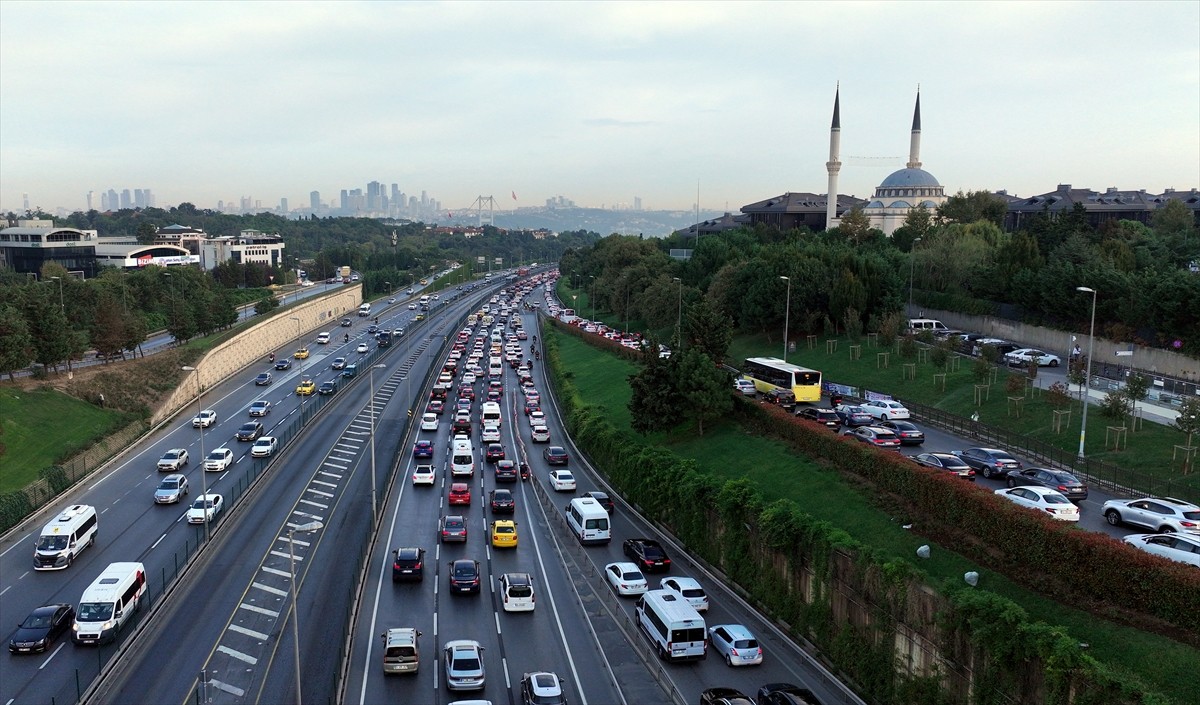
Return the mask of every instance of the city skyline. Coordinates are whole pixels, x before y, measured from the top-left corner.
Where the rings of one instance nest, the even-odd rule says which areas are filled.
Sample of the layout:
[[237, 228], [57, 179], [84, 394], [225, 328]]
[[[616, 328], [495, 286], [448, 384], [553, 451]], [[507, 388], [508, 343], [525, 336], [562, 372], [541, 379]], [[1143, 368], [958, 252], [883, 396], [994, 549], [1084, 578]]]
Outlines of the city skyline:
[[[245, 196], [275, 210], [283, 199], [299, 212], [317, 191], [326, 204], [384, 174], [406, 194], [436, 193], [443, 209], [464, 211], [481, 194], [508, 208], [539, 206], [563, 194], [584, 208], [643, 202], [647, 209], [692, 210], [723, 211], [786, 191], [824, 192], [829, 107], [840, 80], [842, 131], [841, 193], [867, 197], [883, 177], [904, 165], [913, 97], [920, 83], [924, 123], [922, 161], [949, 191], [988, 189], [1032, 196], [1064, 183], [1091, 188], [1191, 189], [1200, 185], [1200, 3], [974, 3], [970, 4], [658, 3], [337, 3], [241, 4], [7, 3], [0, 7], [0, 209], [22, 211], [26, 193], [31, 207], [85, 209], [87, 196], [148, 184], [160, 206], [189, 201], [202, 208]], [[180, 51], [178, 27], [188, 27], [187, 51]], [[61, 51], [43, 51], [50, 35]]]

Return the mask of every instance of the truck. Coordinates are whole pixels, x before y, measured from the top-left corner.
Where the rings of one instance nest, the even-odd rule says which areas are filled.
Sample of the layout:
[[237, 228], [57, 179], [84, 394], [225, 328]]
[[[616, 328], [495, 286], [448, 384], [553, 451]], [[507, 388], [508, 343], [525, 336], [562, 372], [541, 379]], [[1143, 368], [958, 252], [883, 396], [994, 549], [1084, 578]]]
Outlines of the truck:
[[518, 276], [527, 276], [529, 273], [529, 267], [522, 266], [518, 268]]
[[338, 271], [338, 275], [341, 279], [343, 283], [350, 283], [352, 274], [350, 266], [341, 266]]
[[385, 348], [390, 346], [392, 342], [392, 333], [387, 330], [383, 330], [376, 334], [378, 348]]

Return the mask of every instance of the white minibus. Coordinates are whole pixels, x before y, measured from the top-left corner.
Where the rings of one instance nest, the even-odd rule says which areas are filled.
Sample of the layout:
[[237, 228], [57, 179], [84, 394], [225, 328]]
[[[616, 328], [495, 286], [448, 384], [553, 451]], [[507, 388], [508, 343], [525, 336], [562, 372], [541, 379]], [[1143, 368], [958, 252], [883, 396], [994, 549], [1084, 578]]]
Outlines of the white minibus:
[[665, 660], [705, 659], [707, 647], [707, 630], [703, 617], [683, 599], [665, 590], [646, 591], [638, 600], [635, 606], [635, 616], [640, 628], [651, 641], [660, 657]]
[[86, 505], [73, 505], [65, 509], [44, 527], [35, 546], [34, 559], [34, 570], [59, 570], [67, 568], [81, 551], [94, 544], [98, 528], [98, 516], [94, 507]]
[[573, 498], [566, 508], [567, 523], [581, 544], [608, 544], [611, 539], [610, 522], [608, 512], [592, 497]]
[[114, 640], [122, 627], [140, 607], [140, 601], [146, 589], [146, 577], [143, 564], [135, 562], [111, 563], [92, 584], [82, 594], [72, 627], [72, 639], [77, 644], [95, 644]]

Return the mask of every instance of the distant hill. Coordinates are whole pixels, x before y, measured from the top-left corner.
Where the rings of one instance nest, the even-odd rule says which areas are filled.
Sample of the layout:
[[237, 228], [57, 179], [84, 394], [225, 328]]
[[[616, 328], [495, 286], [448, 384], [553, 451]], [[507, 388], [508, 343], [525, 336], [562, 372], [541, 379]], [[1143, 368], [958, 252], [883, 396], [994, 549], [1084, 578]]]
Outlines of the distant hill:
[[[555, 231], [589, 230], [603, 236], [614, 233], [633, 235], [643, 234], [648, 237], [663, 237], [695, 223], [694, 211], [642, 211], [587, 208], [539, 208], [499, 213], [495, 215], [495, 227], [513, 229], [532, 229], [545, 228]], [[473, 212], [458, 212], [447, 224], [473, 225], [478, 222]], [[706, 211], [701, 210], [700, 219], [709, 219], [721, 216], [722, 212]]]

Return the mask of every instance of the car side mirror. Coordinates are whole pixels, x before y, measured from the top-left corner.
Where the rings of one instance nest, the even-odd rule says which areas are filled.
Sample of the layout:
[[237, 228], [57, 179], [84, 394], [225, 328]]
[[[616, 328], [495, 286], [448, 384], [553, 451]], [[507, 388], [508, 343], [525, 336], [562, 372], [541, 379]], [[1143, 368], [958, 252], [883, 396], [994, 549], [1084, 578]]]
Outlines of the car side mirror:
[[114, 616], [116, 618], [121, 618], [123, 615], [123, 610], [116, 610]]

